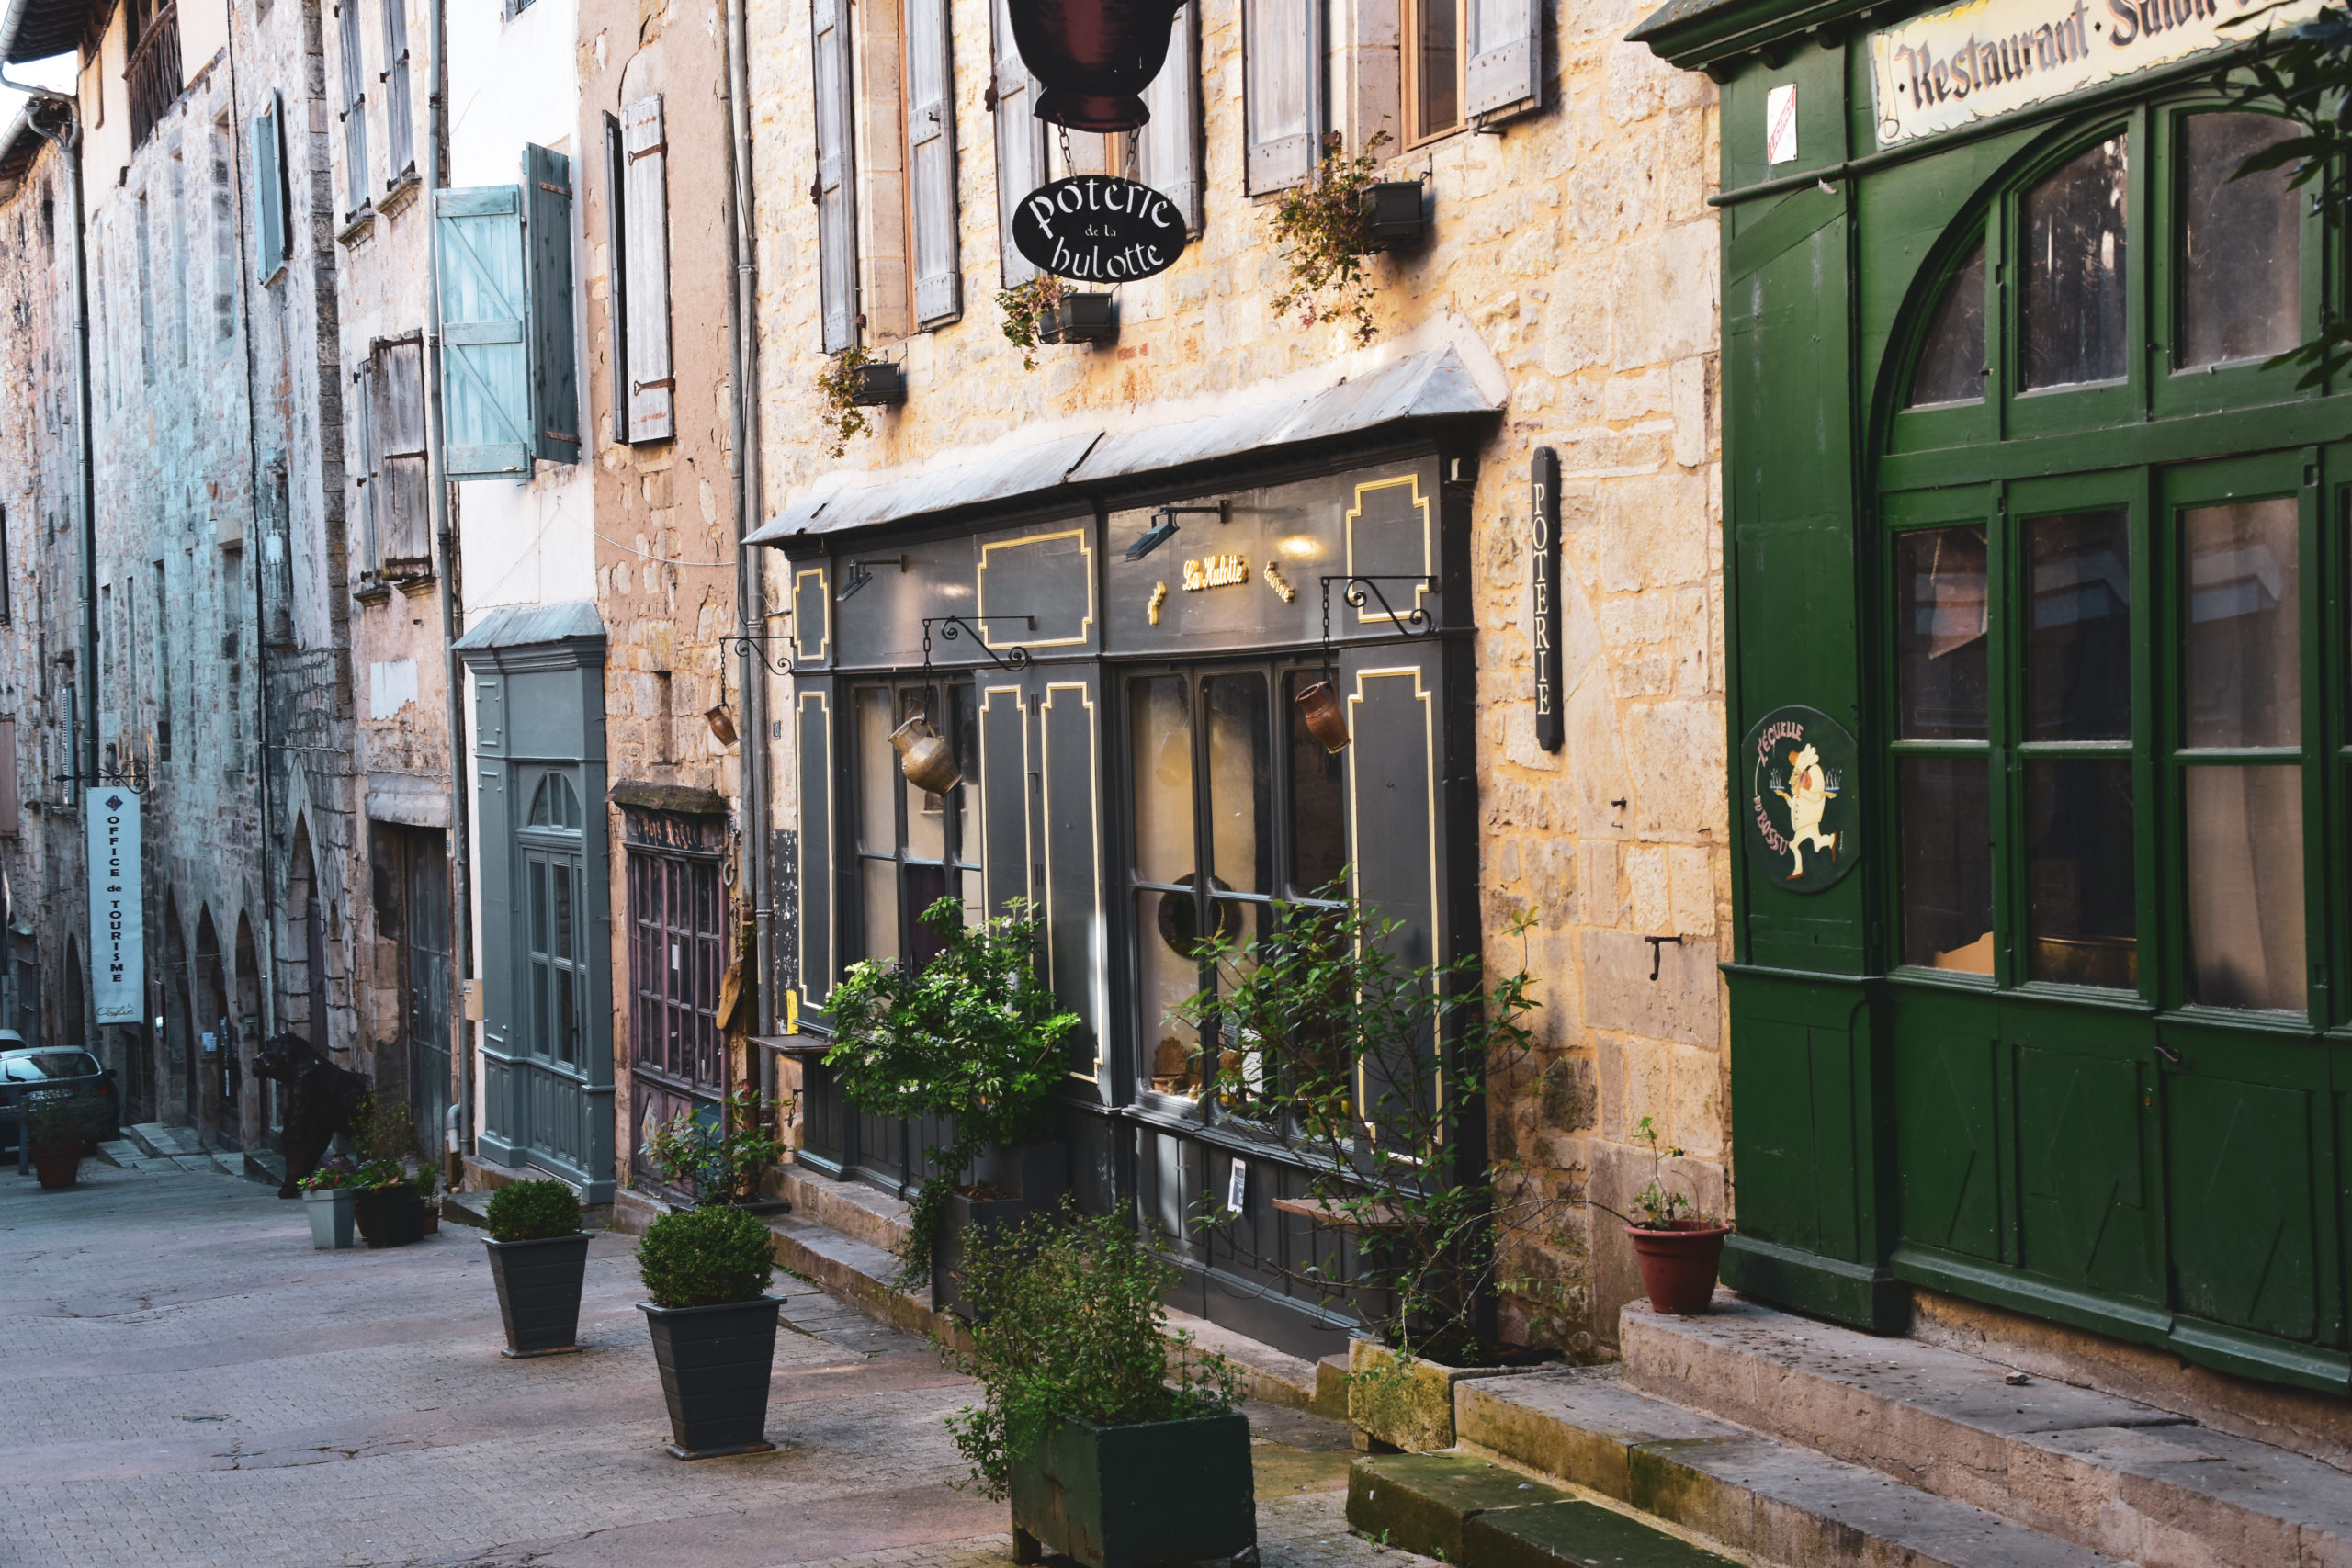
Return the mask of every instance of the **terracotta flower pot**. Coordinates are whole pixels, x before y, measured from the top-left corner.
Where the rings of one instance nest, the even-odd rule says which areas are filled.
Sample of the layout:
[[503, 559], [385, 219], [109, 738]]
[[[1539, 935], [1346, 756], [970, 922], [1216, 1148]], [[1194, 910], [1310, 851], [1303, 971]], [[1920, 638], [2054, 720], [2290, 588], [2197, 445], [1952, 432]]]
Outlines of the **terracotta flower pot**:
[[1023, 62], [1044, 87], [1035, 109], [1035, 118], [1079, 130], [1104, 132], [1139, 129], [1149, 116], [1139, 96], [1165, 65], [1174, 17], [1181, 6], [1169, 0], [1011, 0], [1008, 15]]
[[1634, 1246], [1645, 1291], [1655, 1312], [1674, 1315], [1692, 1315], [1707, 1310], [1715, 1286], [1720, 1258], [1730, 1227], [1684, 1220], [1665, 1230], [1628, 1224], [1626, 1230]]

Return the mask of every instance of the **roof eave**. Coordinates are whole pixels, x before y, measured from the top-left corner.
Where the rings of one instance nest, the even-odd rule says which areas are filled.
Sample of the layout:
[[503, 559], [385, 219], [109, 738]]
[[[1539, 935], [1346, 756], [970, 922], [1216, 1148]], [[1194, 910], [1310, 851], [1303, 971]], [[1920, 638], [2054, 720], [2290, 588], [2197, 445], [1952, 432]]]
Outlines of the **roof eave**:
[[1737, 56], [1815, 42], [1826, 48], [1842, 41], [1851, 23], [1892, 8], [1865, 0], [1668, 0], [1628, 34], [1626, 40], [1645, 45], [1658, 57], [1681, 69], [1703, 71], [1721, 81]]

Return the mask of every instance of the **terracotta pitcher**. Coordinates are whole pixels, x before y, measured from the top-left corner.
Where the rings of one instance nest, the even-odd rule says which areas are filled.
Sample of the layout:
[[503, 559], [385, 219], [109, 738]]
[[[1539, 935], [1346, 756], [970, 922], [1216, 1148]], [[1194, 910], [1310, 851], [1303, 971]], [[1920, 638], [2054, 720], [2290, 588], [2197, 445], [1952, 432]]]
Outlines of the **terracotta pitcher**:
[[1329, 681], [1320, 681], [1298, 692], [1295, 698], [1310, 734], [1332, 754], [1341, 751], [1350, 744], [1350, 735], [1341, 704]]

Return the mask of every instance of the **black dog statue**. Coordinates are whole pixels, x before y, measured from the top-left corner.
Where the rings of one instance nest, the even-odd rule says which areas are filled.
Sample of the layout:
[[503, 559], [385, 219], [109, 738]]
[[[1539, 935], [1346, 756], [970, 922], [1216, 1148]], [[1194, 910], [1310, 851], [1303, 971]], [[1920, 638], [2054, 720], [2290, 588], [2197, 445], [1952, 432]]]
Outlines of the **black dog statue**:
[[327, 1062], [303, 1037], [288, 1032], [271, 1038], [254, 1057], [254, 1075], [286, 1086], [288, 1100], [284, 1112], [283, 1150], [286, 1161], [286, 1179], [277, 1195], [284, 1200], [300, 1196], [300, 1181], [317, 1169], [336, 1134], [355, 1134], [355, 1119], [370, 1089], [368, 1077]]

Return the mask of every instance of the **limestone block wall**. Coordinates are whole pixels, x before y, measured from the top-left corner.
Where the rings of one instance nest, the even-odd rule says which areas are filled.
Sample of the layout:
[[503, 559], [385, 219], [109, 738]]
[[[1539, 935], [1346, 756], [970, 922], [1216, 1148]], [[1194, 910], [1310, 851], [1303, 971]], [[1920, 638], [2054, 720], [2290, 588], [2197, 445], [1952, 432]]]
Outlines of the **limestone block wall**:
[[[1276, 313], [1287, 270], [1268, 233], [1273, 198], [1244, 194], [1240, 0], [1201, 0], [1207, 192], [1204, 231], [1174, 269], [1121, 290], [1115, 348], [1042, 348], [1033, 372], [1001, 333], [986, 5], [956, 0], [952, 14], [964, 308], [961, 321], [894, 343], [869, 304], [867, 347], [905, 361], [910, 398], [850, 445], [843, 464], [888, 468], [1010, 435], [1038, 439], [1063, 424], [1117, 429], [1198, 416], [1277, 379], [1327, 383], [1411, 351], [1451, 344], [1482, 378], [1508, 387], [1508, 412], [1481, 455], [1472, 539], [1477, 582], [1481, 880], [1489, 964], [1518, 962], [1505, 930], [1521, 910], [1537, 919], [1525, 955], [1537, 982], [1539, 1059], [1493, 1097], [1490, 1140], [1507, 1184], [1624, 1209], [1650, 1170], [1632, 1134], [1644, 1115], [1686, 1154], [1670, 1173], [1713, 1212], [1730, 1208], [1724, 1001], [1714, 966], [1729, 899], [1722, 668], [1716, 225], [1710, 208], [1719, 137], [1713, 88], [1621, 40], [1646, 9], [1641, 0], [1556, 6], [1544, 109], [1481, 134], [1465, 131], [1386, 160], [1385, 177], [1429, 181], [1435, 229], [1422, 250], [1374, 261], [1375, 341], [1360, 349], [1340, 325]], [[822, 421], [808, 0], [752, 0], [764, 474], [770, 513], [832, 467]], [[1628, 1243], [1608, 1215], [1575, 1207], [1514, 1247], [1531, 1292], [1507, 1303], [1507, 1332], [1588, 1355], [1609, 1350], [1617, 1303], [1637, 1291]], [[1533, 740], [1529, 613], [1529, 463], [1540, 446], [1561, 459], [1566, 744], [1547, 754]], [[1332, 0], [1331, 38], [1374, 37], [1373, 0]], [[769, 600], [786, 602], [781, 569], [770, 562]], [[868, 292], [888, 284], [888, 266], [866, 269]], [[1355, 57], [1349, 81], [1382, 78]]]

